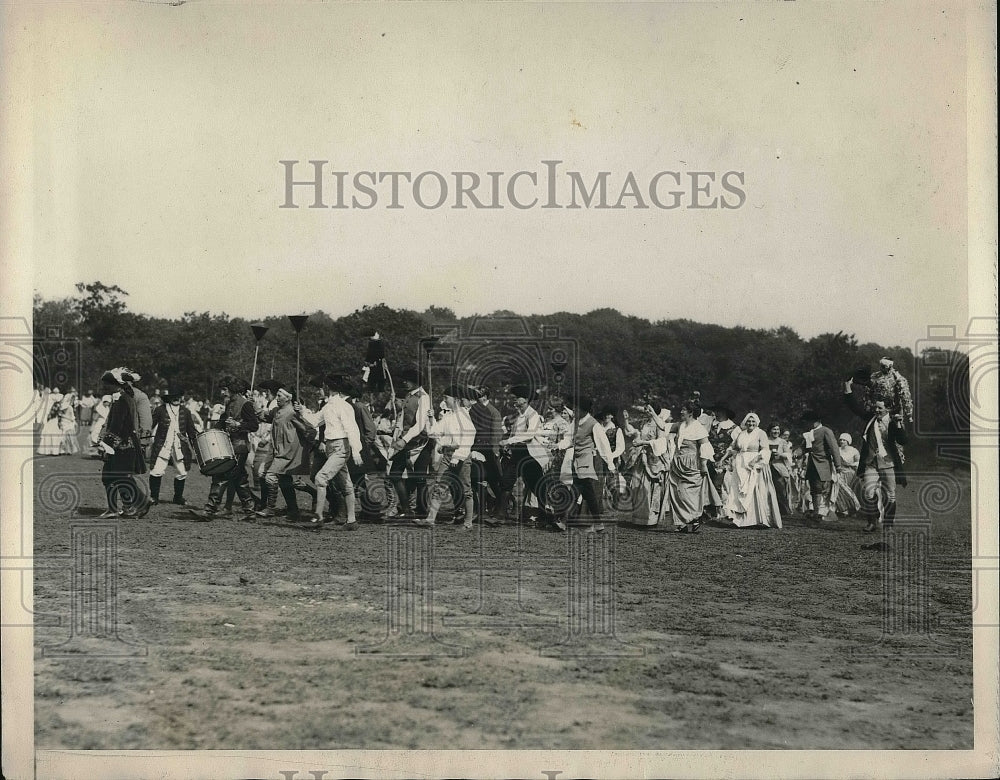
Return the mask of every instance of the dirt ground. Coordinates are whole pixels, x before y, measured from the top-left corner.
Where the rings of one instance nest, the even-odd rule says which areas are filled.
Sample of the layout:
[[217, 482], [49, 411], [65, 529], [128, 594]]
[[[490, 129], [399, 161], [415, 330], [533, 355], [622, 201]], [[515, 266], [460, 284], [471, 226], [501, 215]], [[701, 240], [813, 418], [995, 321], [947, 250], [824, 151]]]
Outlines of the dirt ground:
[[[507, 527], [465, 533], [448, 524], [429, 531], [366, 523], [353, 533], [333, 525], [317, 531], [278, 521], [223, 519], [204, 524], [167, 502], [140, 520], [104, 521], [99, 461], [74, 455], [35, 461], [35, 748], [92, 749], [416, 749], [971, 748], [973, 740], [969, 481], [962, 472], [944, 472], [961, 491], [925, 489], [933, 476], [900, 492], [900, 526], [886, 551], [862, 548], [875, 541], [854, 517], [823, 525], [789, 520], [783, 530], [734, 530], [707, 526], [697, 537], [619, 526], [598, 537]], [[200, 506], [207, 494], [208, 480], [196, 473], [190, 477], [186, 497]]]

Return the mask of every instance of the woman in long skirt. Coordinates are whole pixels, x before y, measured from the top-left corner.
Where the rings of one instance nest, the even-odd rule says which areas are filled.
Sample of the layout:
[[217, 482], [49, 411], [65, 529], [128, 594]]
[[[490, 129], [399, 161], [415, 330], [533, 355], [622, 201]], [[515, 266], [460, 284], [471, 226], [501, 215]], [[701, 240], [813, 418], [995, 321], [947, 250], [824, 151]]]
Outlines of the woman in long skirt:
[[622, 472], [628, 474], [628, 484], [630, 499], [631, 523], [640, 526], [654, 526], [658, 524], [661, 512], [663, 486], [669, 462], [666, 425], [660, 422], [652, 409], [648, 406], [640, 411], [647, 418], [638, 430], [634, 428], [626, 416], [626, 434], [635, 436], [622, 464]]
[[80, 450], [78, 439], [79, 430], [76, 418], [77, 395], [74, 388], [64, 395], [60, 403], [58, 420], [62, 438], [60, 445], [60, 454], [78, 454]]
[[61, 454], [64, 435], [60, 425], [61, 402], [63, 397], [59, 389], [54, 387], [47, 397], [46, 404], [41, 415], [43, 422], [40, 434], [39, 446], [36, 452], [40, 455], [56, 456]]
[[714, 452], [708, 440], [708, 432], [697, 419], [701, 411], [696, 403], [688, 401], [681, 408], [681, 422], [670, 427], [677, 435], [676, 449], [668, 472], [667, 487], [668, 510], [672, 516], [674, 530], [679, 532], [698, 533], [706, 508], [721, 506], [722, 502], [708, 474], [708, 460], [714, 456]]
[[759, 417], [751, 411], [743, 420], [740, 433], [736, 436], [731, 447], [723, 459], [733, 461], [732, 486], [726, 499], [725, 514], [738, 527], [782, 527], [780, 509], [770, 469], [771, 452], [767, 436], [759, 427]]
[[852, 515], [858, 512], [861, 506], [859, 497], [860, 487], [857, 470], [860, 459], [860, 452], [852, 446], [852, 438], [850, 434], [845, 432], [840, 435], [838, 442], [843, 463], [839, 473], [835, 474], [831, 488], [830, 502], [838, 514]]

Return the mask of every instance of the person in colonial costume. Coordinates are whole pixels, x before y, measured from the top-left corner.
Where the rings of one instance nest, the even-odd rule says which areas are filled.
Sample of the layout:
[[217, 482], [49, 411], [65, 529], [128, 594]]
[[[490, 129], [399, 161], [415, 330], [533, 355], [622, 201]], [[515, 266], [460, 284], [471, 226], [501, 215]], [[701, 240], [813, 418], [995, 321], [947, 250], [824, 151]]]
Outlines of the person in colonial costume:
[[158, 504], [162, 480], [168, 466], [172, 466], [176, 472], [173, 482], [173, 504], [185, 505], [184, 492], [187, 473], [190, 468], [197, 434], [190, 411], [181, 402], [183, 395], [180, 391], [161, 394], [162, 404], [153, 411], [152, 418], [153, 441], [150, 451], [150, 470], [149, 474], [150, 502], [154, 505]]
[[351, 390], [351, 381], [345, 374], [332, 374], [325, 377], [324, 384], [328, 397], [320, 412], [320, 426], [323, 430], [323, 444], [326, 460], [315, 476], [317, 495], [316, 511], [311, 520], [314, 524], [322, 524], [327, 501], [326, 486], [331, 485], [339, 493], [345, 504], [348, 526], [356, 527], [356, 497], [347, 462], [353, 460], [355, 466], [363, 465], [362, 444], [354, 408], [346, 399]]
[[123, 368], [116, 368], [106, 372], [101, 376], [107, 392], [113, 399], [100, 441], [100, 446], [105, 453], [102, 480], [105, 489], [108, 509], [101, 517], [139, 517], [145, 514], [149, 505], [136, 480], [135, 475], [146, 473], [146, 466], [136, 427], [136, 413], [131, 382], [135, 380], [133, 375]]
[[294, 476], [309, 474], [309, 454], [316, 431], [304, 415], [304, 408], [296, 400], [293, 392], [271, 379], [274, 390], [275, 408], [266, 416], [270, 426], [271, 457], [266, 465], [263, 477], [264, 485], [265, 506], [257, 514], [263, 517], [273, 517], [277, 510], [277, 495], [279, 490], [285, 502], [289, 519], [296, 519], [299, 511], [294, 482]]
[[49, 409], [48, 398], [51, 392], [50, 389], [40, 384], [37, 384], [33, 400], [34, 416], [34, 423], [37, 428], [43, 426], [47, 418], [46, 416]]
[[[608, 472], [614, 475], [615, 469], [611, 447], [604, 427], [591, 413], [595, 402], [591, 399], [581, 399], [578, 404], [573, 440], [572, 456], [572, 478], [574, 491], [582, 502], [581, 521], [588, 532], [604, 531], [604, 526], [600, 521], [603, 514], [603, 506], [599, 488], [599, 473], [596, 461], [599, 456]], [[566, 531], [566, 520], [557, 520], [557, 527]]]
[[828, 503], [832, 482], [842, 466], [842, 461], [836, 439], [832, 431], [822, 424], [821, 416], [817, 411], [809, 410], [802, 415], [802, 421], [812, 427], [803, 434], [806, 445], [806, 465], [805, 476], [808, 482], [816, 516], [823, 521], [836, 520], [836, 512]]
[[443, 500], [452, 485], [460, 489], [464, 505], [463, 529], [469, 531], [473, 529], [474, 506], [471, 473], [472, 448], [476, 438], [476, 429], [468, 412], [461, 403], [465, 390], [453, 385], [444, 390], [444, 403], [448, 411], [437, 421], [429, 420], [429, 434], [436, 445], [441, 456], [434, 468], [432, 481], [429, 488], [429, 510], [426, 519], [417, 522], [421, 525], [434, 526]]
[[389, 448], [389, 477], [395, 489], [398, 500], [397, 514], [401, 517], [413, 517], [410, 506], [411, 489], [416, 491], [416, 515], [423, 517], [426, 513], [426, 480], [432, 461], [434, 446], [428, 446], [427, 428], [431, 406], [430, 397], [420, 384], [418, 370], [413, 367], [406, 367], [397, 373], [404, 393], [401, 412], [397, 418], [392, 442]]
[[877, 528], [880, 498], [883, 506], [883, 523], [887, 528], [893, 525], [896, 512], [896, 485], [903, 486], [907, 484], [904, 468], [905, 458], [903, 447], [906, 443], [907, 437], [903, 424], [904, 412], [892, 414], [883, 399], [874, 401], [874, 411], [870, 415], [866, 406], [853, 391], [852, 383], [848, 381], [845, 385], [844, 398], [846, 404], [856, 415], [867, 421], [864, 428], [857, 473], [862, 482], [861, 514], [867, 521], [865, 532], [874, 532]]
[[507, 437], [500, 442], [501, 447], [509, 447], [510, 457], [505, 466], [498, 505], [502, 510], [519, 476], [523, 481], [525, 490], [521, 505], [517, 510], [516, 517], [523, 521], [524, 509], [530, 495], [542, 506], [545, 498], [538, 495], [539, 485], [549, 464], [550, 454], [545, 444], [545, 437], [541, 429], [541, 419], [537, 411], [528, 402], [532, 395], [531, 388], [525, 384], [513, 385], [510, 391], [513, 398], [514, 415]]
[[782, 517], [789, 517], [792, 513], [792, 492], [791, 483], [793, 462], [790, 442], [781, 435], [780, 425], [772, 424], [769, 430], [768, 445], [771, 451], [770, 468], [773, 483]]
[[271, 434], [271, 420], [278, 406], [276, 399], [277, 390], [284, 385], [271, 377], [258, 383], [259, 396], [255, 403], [259, 424], [258, 429], [249, 439], [253, 456], [251, 463], [251, 487], [260, 492], [259, 508], [263, 509], [267, 504], [268, 485], [264, 478], [267, 467], [274, 455]]
[[708, 512], [716, 512], [723, 504], [708, 474], [708, 464], [714, 457], [714, 452], [708, 439], [708, 432], [697, 418], [701, 412], [699, 403], [692, 400], [684, 403], [680, 411], [681, 422], [670, 425], [670, 432], [676, 434], [676, 447], [668, 474], [668, 500], [674, 528], [676, 532], [699, 533], [703, 516]]
[[[480, 387], [475, 390], [475, 403], [470, 406], [469, 413], [477, 432], [473, 450], [481, 455], [481, 460], [474, 459], [472, 465], [472, 478], [475, 485], [487, 484], [493, 494], [495, 501], [500, 494], [501, 487], [500, 450], [500, 442], [503, 437], [502, 416], [491, 401], [489, 387]], [[491, 512], [486, 506], [478, 505], [478, 515], [490, 525], [498, 522], [492, 512], [496, 512], [496, 507]], [[481, 491], [474, 491], [475, 503], [479, 503], [481, 496], [485, 504], [485, 494]]]
[[60, 425], [61, 402], [63, 397], [59, 387], [54, 387], [45, 398], [45, 405], [41, 416], [43, 420], [38, 447], [36, 451], [38, 455], [55, 456], [63, 453], [62, 447], [64, 435]]
[[850, 434], [845, 432], [840, 434], [838, 440], [842, 461], [842, 465], [833, 483], [831, 490], [831, 504], [839, 514], [849, 515], [857, 513], [860, 509], [859, 488], [860, 482], [857, 476], [857, 469], [860, 459], [860, 453], [852, 444], [853, 440]]
[[[630, 504], [632, 524], [640, 526], [654, 526], [658, 524], [663, 508], [663, 487], [672, 451], [665, 424], [659, 424], [661, 419], [652, 406], [645, 404], [634, 409], [636, 428], [627, 411], [623, 411], [626, 421], [626, 432], [633, 435], [632, 444], [622, 464], [622, 471], [628, 473], [628, 482], [631, 498]], [[669, 409], [664, 422], [669, 422]]]
[[[869, 381], [871, 405], [880, 400], [884, 402], [886, 407], [891, 413], [900, 415], [905, 425], [913, 422], [913, 404], [908, 382], [894, 366], [893, 360], [887, 357], [882, 357], [879, 362], [879, 370], [871, 375]], [[869, 411], [874, 411], [873, 405]]]
[[62, 434], [62, 439], [60, 445], [60, 454], [79, 454], [80, 448], [78, 439], [79, 429], [77, 418], [77, 412], [78, 398], [75, 387], [71, 387], [69, 392], [62, 397], [59, 406], [59, 427]]
[[725, 500], [724, 509], [727, 516], [736, 527], [782, 527], [781, 513], [770, 469], [771, 451], [767, 436], [760, 427], [759, 415], [751, 411], [745, 416], [729, 449], [723, 459], [723, 463], [731, 460], [733, 466], [731, 488]]
[[86, 394], [81, 397], [78, 404], [80, 412], [80, 422], [81, 426], [88, 427], [92, 424], [94, 408], [99, 402], [99, 398], [95, 397], [92, 390], [88, 390]]
[[210, 520], [219, 514], [222, 501], [227, 490], [231, 489], [239, 499], [243, 513], [250, 516], [255, 510], [253, 496], [249, 488], [246, 464], [249, 454], [249, 434], [258, 430], [259, 422], [252, 403], [247, 398], [248, 384], [242, 379], [230, 377], [218, 383], [225, 407], [211, 427], [222, 429], [229, 434], [236, 462], [232, 469], [222, 474], [213, 475], [207, 503], [203, 512], [194, 512], [203, 520]]
[[712, 413], [712, 422], [706, 427], [709, 442], [713, 449], [714, 457], [708, 464], [709, 476], [720, 496], [725, 500], [727, 489], [726, 478], [728, 471], [722, 462], [740, 429], [734, 421], [735, 414], [731, 407], [725, 402], [718, 402], [708, 410]]
[[95, 455], [99, 457], [99, 443], [110, 409], [113, 400], [111, 395], [103, 394], [94, 408], [94, 415], [92, 421], [90, 433], [90, 443]]

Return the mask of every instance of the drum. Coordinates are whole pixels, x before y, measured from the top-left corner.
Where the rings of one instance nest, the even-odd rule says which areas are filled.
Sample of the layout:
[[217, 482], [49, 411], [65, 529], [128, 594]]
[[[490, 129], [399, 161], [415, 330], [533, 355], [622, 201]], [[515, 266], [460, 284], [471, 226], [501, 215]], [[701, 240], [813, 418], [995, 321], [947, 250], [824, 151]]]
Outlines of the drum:
[[214, 476], [223, 474], [234, 468], [236, 464], [234, 450], [229, 435], [221, 429], [208, 429], [197, 435], [195, 450], [201, 473], [208, 476]]

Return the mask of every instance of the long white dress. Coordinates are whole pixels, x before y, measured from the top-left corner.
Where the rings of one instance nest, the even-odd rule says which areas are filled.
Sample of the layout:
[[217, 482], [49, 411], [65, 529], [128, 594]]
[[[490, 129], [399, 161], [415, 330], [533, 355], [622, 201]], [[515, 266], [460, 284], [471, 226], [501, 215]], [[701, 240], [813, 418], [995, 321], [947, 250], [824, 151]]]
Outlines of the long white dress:
[[63, 398], [62, 394], [53, 392], [48, 395], [47, 402], [42, 415], [43, 422], [40, 434], [40, 439], [37, 454], [42, 455], [56, 456], [61, 454], [64, 434], [60, 424], [60, 403]]
[[60, 402], [59, 421], [60, 429], [63, 435], [60, 454], [76, 454], [80, 452], [78, 437], [79, 430], [76, 418], [76, 404], [77, 396], [73, 393], [66, 393]]
[[771, 453], [766, 435], [759, 427], [750, 432], [742, 430], [735, 438], [732, 448], [735, 452], [731, 477], [731, 488], [725, 500], [725, 513], [737, 527], [765, 526], [781, 528], [782, 524], [779, 506], [769, 467]]

